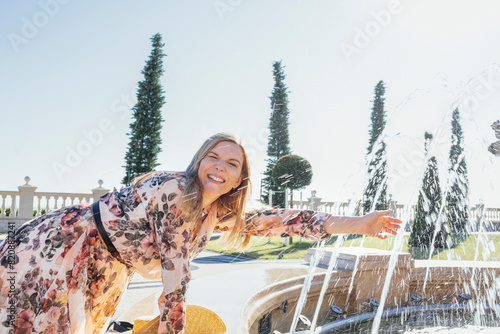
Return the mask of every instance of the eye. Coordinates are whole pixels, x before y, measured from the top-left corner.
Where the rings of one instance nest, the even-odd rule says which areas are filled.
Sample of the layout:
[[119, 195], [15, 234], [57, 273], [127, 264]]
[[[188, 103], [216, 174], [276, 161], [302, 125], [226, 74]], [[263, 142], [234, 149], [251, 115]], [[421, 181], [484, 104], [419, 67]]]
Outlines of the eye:
[[229, 163], [231, 166], [236, 168], [238, 166], [234, 163]]

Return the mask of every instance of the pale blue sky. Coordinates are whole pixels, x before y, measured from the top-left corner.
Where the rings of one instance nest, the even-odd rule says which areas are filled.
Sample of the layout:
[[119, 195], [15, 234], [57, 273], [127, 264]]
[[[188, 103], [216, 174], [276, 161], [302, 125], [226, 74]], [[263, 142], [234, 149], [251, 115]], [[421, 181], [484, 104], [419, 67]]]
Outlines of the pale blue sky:
[[[102, 179], [106, 188], [119, 187], [124, 173], [122, 166], [128, 139], [126, 135], [140, 73], [151, 50], [150, 36], [161, 32], [165, 44], [164, 75], [162, 81], [165, 93], [163, 143], [159, 169], [184, 170], [195, 151], [207, 136], [220, 131], [233, 132], [245, 141], [251, 160], [255, 198], [259, 192], [260, 178], [265, 166], [273, 61], [283, 60], [289, 92], [291, 151], [310, 160], [314, 173], [313, 184], [304, 191], [305, 198], [313, 188], [327, 201], [344, 200], [361, 191], [373, 89], [379, 80], [386, 81], [387, 136], [390, 177], [389, 192], [404, 203], [415, 201], [423, 168], [421, 156], [424, 131], [440, 134], [436, 150], [444, 187], [449, 145], [449, 115], [460, 94], [469, 93], [463, 119], [473, 204], [483, 197], [489, 206], [500, 206], [498, 169], [500, 161], [485, 150], [495, 139], [490, 124], [500, 118], [500, 71], [491, 64], [500, 63], [500, 8], [495, 1], [399, 1], [313, 1], [269, 0], [163, 1], [89, 1], [47, 0], [14, 2], [0, 1], [0, 92], [2, 157], [0, 165], [0, 190], [15, 190], [28, 174], [39, 191], [88, 192]], [[398, 108], [416, 90], [409, 102]], [[469, 81], [469, 91], [463, 88]]]

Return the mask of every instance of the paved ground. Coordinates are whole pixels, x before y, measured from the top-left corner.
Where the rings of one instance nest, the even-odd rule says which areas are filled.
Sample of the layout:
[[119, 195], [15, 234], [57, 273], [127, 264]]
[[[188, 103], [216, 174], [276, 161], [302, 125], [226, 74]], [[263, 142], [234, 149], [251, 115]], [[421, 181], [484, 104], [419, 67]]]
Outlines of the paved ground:
[[[203, 306], [217, 313], [222, 318], [230, 334], [247, 334], [240, 322], [240, 315], [243, 304], [257, 291], [272, 282], [303, 274], [307, 271], [308, 265], [303, 259], [295, 260], [255, 260], [227, 255], [206, 251], [202, 251], [198, 257], [192, 262], [192, 278], [186, 298], [188, 304]], [[136, 274], [115, 314], [114, 319], [132, 322], [139, 317], [149, 315], [158, 314], [157, 300], [162, 288], [160, 281], [147, 281]]]

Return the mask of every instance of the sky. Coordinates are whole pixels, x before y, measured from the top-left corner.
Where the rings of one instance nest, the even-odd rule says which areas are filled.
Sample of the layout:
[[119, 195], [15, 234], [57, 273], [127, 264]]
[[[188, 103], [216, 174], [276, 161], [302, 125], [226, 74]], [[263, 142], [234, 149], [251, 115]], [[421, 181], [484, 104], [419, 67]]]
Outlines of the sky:
[[359, 198], [366, 180], [366, 153], [374, 88], [381, 79], [385, 82], [387, 123], [383, 136], [387, 145], [388, 173], [388, 191], [394, 200], [404, 204], [415, 204], [425, 168], [424, 131], [431, 132], [436, 137], [430, 152], [438, 158], [441, 187], [446, 190], [452, 110], [459, 107], [469, 175], [471, 206], [483, 201], [490, 207], [500, 207], [500, 159], [487, 151], [488, 145], [497, 140], [490, 125], [500, 118], [500, 46], [500, 8], [495, 1], [409, 0], [394, 1], [290, 0], [126, 1], [39, 0], [41, 1], [0, 1], [0, 96], [2, 157], [0, 161], [0, 190], [16, 190], [29, 175], [31, 185], [44, 192], [91, 192], [101, 178], [106, 189], [120, 188], [133, 106], [136, 100], [137, 83], [142, 80], [141, 72], [151, 51], [151, 36], [160, 32], [165, 45], [164, 74], [161, 81], [166, 101], [162, 109], [164, 120], [158, 170], [180, 171], [185, 169], [197, 149], [207, 137], [218, 132], [230, 132], [241, 138], [250, 158], [254, 199], [259, 197], [261, 177], [265, 167], [271, 92], [273, 87], [272, 63], [282, 60], [289, 90], [291, 152], [310, 160], [314, 174], [312, 184], [301, 192], [304, 200], [315, 190], [324, 201], [342, 201]]

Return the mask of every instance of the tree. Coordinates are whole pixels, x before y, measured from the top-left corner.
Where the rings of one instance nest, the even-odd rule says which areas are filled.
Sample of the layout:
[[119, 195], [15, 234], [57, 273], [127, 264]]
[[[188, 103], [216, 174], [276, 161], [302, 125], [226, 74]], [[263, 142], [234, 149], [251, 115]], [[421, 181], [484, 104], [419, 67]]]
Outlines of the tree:
[[457, 240], [465, 240], [469, 233], [467, 228], [468, 216], [468, 197], [469, 189], [467, 171], [463, 143], [463, 134], [460, 122], [460, 117], [458, 108], [453, 111], [451, 124], [452, 128], [451, 144], [449, 158], [449, 187], [446, 202], [447, 212], [450, 223]]
[[268, 155], [266, 171], [264, 173], [265, 176], [262, 182], [263, 193], [261, 199], [268, 204], [269, 200], [269, 191], [273, 191], [272, 204], [274, 206], [284, 207], [285, 202], [283, 193], [278, 193], [274, 194], [274, 191], [279, 191], [279, 186], [273, 182], [272, 173], [273, 167], [280, 158], [291, 153], [289, 145], [289, 134], [288, 127], [289, 123], [288, 96], [288, 89], [284, 82], [285, 76], [281, 61], [277, 61], [273, 63], [273, 74], [275, 82], [271, 97], [270, 98], [272, 111], [271, 111], [269, 127], [270, 133], [268, 139], [267, 155]]
[[[438, 229], [434, 244], [434, 248], [443, 248], [447, 247], [447, 240], [449, 232], [445, 223], [444, 213], [441, 213], [442, 197], [438, 173], [437, 161], [434, 155], [428, 161], [428, 165], [423, 180], [422, 187], [419, 193], [417, 205], [415, 209], [415, 217], [412, 225], [409, 243], [410, 247], [421, 247], [430, 248], [433, 240], [436, 228]], [[425, 132], [425, 140], [426, 152], [428, 156], [428, 146], [432, 139], [432, 134]]]
[[[312, 169], [310, 163], [305, 159], [299, 156], [290, 154], [282, 157], [275, 164], [272, 171], [272, 177], [275, 185], [282, 189], [290, 189], [290, 207], [293, 208], [293, 190], [298, 190], [310, 185], [312, 178]], [[289, 244], [293, 244], [293, 238], [289, 236]]]
[[165, 102], [160, 79], [163, 72], [163, 58], [165, 55], [162, 50], [162, 36], [158, 33], [151, 38], [153, 48], [144, 68], [141, 73], [144, 75], [144, 79], [138, 83], [137, 98], [137, 102], [133, 109], [133, 121], [130, 125], [131, 132], [126, 134], [130, 137], [130, 139], [125, 157], [125, 175], [121, 184], [128, 185], [137, 176], [154, 170], [159, 164], [157, 160], [158, 153], [161, 152], [161, 131], [163, 119], [162, 120], [161, 109]]
[[277, 161], [272, 171], [273, 182], [283, 189], [287, 188], [291, 190], [290, 197], [290, 202], [292, 208], [293, 206], [293, 190], [298, 190], [310, 185], [313, 173], [310, 163], [305, 159], [299, 156], [290, 154], [282, 157]]
[[[488, 151], [496, 156], [500, 156], [500, 140], [490, 144]], [[500, 120], [496, 120], [491, 126], [495, 133], [496, 138], [499, 139], [500, 139]]]
[[367, 149], [368, 169], [369, 181], [364, 191], [363, 200], [363, 208], [364, 214], [373, 210], [384, 210], [388, 208], [387, 193], [386, 171], [387, 167], [386, 152], [386, 145], [380, 138], [386, 124], [386, 113], [384, 109], [384, 101], [385, 87], [383, 81], [379, 81], [375, 88], [375, 95], [371, 115], [371, 128], [369, 132], [370, 137], [369, 141], [369, 145]]

